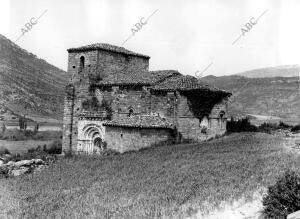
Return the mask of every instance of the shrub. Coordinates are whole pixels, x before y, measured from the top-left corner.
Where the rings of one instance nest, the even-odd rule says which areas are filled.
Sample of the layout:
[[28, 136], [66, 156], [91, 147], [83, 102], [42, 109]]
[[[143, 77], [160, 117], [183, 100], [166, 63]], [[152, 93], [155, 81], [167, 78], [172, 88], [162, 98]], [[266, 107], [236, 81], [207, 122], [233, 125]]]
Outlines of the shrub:
[[8, 168], [4, 166], [0, 166], [0, 178], [3, 177], [7, 177], [9, 170]]
[[7, 148], [0, 146], [0, 156], [6, 154], [10, 154], [9, 150]]
[[227, 122], [227, 126], [226, 127], [228, 132], [241, 132], [248, 131], [253, 132], [257, 131], [257, 127], [251, 124], [249, 118], [249, 117], [244, 118], [240, 119], [237, 120], [237, 121], [232, 118], [234, 117], [231, 117], [231, 120]]
[[54, 140], [47, 148], [45, 144], [43, 150], [48, 153], [51, 154], [61, 154], [62, 150], [62, 143], [61, 139], [56, 139], [58, 140]]
[[278, 127], [283, 129], [287, 128], [291, 128], [293, 126], [283, 123], [285, 122], [280, 121]]
[[293, 127], [292, 127], [291, 131], [293, 132], [296, 132], [300, 130], [300, 124], [297, 125]]
[[271, 131], [273, 131], [277, 129], [279, 129], [279, 128], [278, 124], [274, 123], [265, 122], [261, 124], [258, 128], [258, 130], [262, 132], [271, 133]]
[[296, 211], [300, 209], [300, 178], [295, 172], [288, 170], [284, 174], [281, 178], [278, 179], [275, 185], [269, 186], [267, 194], [263, 198], [263, 207], [264, 205], [263, 213], [266, 218], [286, 218], [287, 215]]

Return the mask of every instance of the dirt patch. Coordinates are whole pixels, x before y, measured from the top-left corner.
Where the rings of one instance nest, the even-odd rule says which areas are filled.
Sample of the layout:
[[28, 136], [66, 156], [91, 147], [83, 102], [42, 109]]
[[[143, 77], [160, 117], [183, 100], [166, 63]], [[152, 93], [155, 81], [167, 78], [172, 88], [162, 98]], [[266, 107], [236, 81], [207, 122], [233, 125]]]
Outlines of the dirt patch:
[[262, 188], [253, 194], [253, 200], [251, 201], [247, 201], [243, 198], [236, 201], [230, 204], [226, 203], [222, 203], [220, 208], [206, 215], [199, 213], [194, 217], [191, 218], [215, 219], [222, 219], [226, 218], [235, 219], [257, 219], [262, 218], [261, 216], [261, 212], [263, 207], [262, 202], [262, 197], [266, 190]]

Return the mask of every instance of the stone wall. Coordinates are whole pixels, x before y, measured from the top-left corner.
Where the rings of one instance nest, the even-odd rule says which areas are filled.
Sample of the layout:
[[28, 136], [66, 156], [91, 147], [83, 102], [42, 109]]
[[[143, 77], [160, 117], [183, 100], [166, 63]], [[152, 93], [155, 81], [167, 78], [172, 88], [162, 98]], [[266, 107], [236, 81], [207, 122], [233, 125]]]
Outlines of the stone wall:
[[[214, 103], [214, 106], [210, 109], [210, 113], [205, 116], [205, 118], [199, 118], [195, 115], [187, 97], [177, 92], [154, 92], [150, 93], [147, 89], [140, 87], [130, 88], [115, 86], [108, 90], [97, 90], [101, 94], [99, 99], [104, 99], [106, 98], [112, 100], [113, 117], [120, 116], [128, 116], [129, 112], [129, 109], [132, 109], [134, 114], [156, 113], [172, 122], [177, 126], [178, 131], [183, 139], [191, 139], [197, 141], [202, 141], [219, 135], [223, 135], [226, 131], [227, 113], [226, 101], [224, 100]], [[220, 117], [220, 112], [224, 111], [223, 118]], [[198, 107], [206, 107], [205, 102]]]
[[75, 90], [73, 86], [71, 85], [69, 86], [67, 86], [66, 89], [64, 101], [64, 109], [63, 126], [63, 130], [62, 149], [62, 153], [66, 153], [71, 151], [72, 149], [73, 133], [73, 122], [74, 94]]
[[227, 101], [226, 99], [222, 99], [222, 101], [214, 105], [214, 106], [208, 118], [209, 118], [209, 133], [211, 136], [215, 136], [217, 135], [219, 136], [225, 134], [226, 130], [227, 121], [228, 115], [227, 105]]
[[114, 87], [112, 95], [113, 97], [112, 108], [114, 113], [112, 114], [115, 116], [128, 116], [130, 110], [133, 114], [145, 114], [150, 112], [149, 105], [150, 101], [148, 92], [140, 86], [136, 86], [134, 87]]
[[176, 96], [174, 92], [156, 92], [151, 95], [151, 100], [150, 98], [151, 104], [150, 102], [151, 111], [157, 113], [162, 117], [168, 118], [169, 120], [174, 122], [175, 117], [176, 119], [177, 113], [177, 103]]
[[[219, 135], [223, 135], [226, 131], [227, 106], [225, 100], [217, 101], [209, 96], [211, 95], [218, 99], [217, 93], [208, 93], [211, 91], [204, 91], [196, 97], [188, 97], [178, 91], [174, 92], [150, 92], [147, 87], [137, 86], [132, 87], [120, 86], [115, 86], [107, 88], [96, 89], [94, 94], [90, 92], [90, 80], [100, 80], [108, 75], [122, 71], [126, 72], [133, 71], [148, 70], [149, 66], [149, 58], [121, 54], [102, 50], [93, 50], [95, 51], [75, 52], [70, 52], [69, 56], [68, 71], [71, 82], [74, 87], [71, 93], [66, 91], [63, 125], [63, 152], [69, 152], [78, 150], [78, 139], [82, 142], [86, 140], [80, 138], [81, 132], [81, 124], [79, 117], [82, 111], [82, 102], [93, 95], [96, 96], [100, 104], [105, 100], [107, 100], [112, 110], [113, 118], [119, 116], [127, 116], [131, 110], [133, 114], [143, 114], [156, 113], [174, 123], [183, 139], [192, 139], [198, 141], [204, 140]], [[137, 131], [136, 129], [108, 127], [109, 132], [106, 134], [113, 148], [119, 151], [132, 150], [136, 150], [143, 147], [147, 147], [158, 142], [167, 140], [170, 136], [169, 130], [159, 129], [150, 129]], [[200, 98], [197, 107], [193, 106], [191, 108], [190, 100], [197, 100], [198, 96]], [[195, 114], [195, 109], [203, 109], [204, 114], [200, 116]], [[81, 60], [84, 56], [84, 66]], [[224, 112], [221, 117], [219, 112]]]
[[[74, 151], [77, 146], [78, 122], [78, 117], [82, 110], [82, 102], [91, 95], [89, 91], [90, 83], [90, 78], [95, 79], [100, 79], [110, 74], [114, 74], [118, 71], [125, 71], [148, 70], [149, 66], [149, 58], [134, 56], [99, 50], [92, 50], [94, 51], [76, 52], [70, 52], [68, 59], [68, 74], [70, 78], [70, 82], [74, 87], [74, 93], [72, 97], [69, 95], [68, 99], [65, 99], [64, 104], [64, 116], [63, 123], [64, 121], [63, 134], [63, 153]], [[82, 65], [81, 58], [84, 57], [84, 65]]]
[[70, 77], [74, 76], [76, 80], [80, 80], [80, 74], [78, 75], [80, 68], [80, 58], [84, 56], [84, 67], [85, 71], [92, 75], [97, 76], [97, 74], [100, 78], [104, 78], [105, 76], [113, 74], [117, 72], [124, 71], [148, 70], [149, 66], [149, 59], [142, 57], [133, 56], [111, 52], [106, 51], [102, 50], [92, 50], [94, 51], [74, 52], [70, 52], [68, 62], [68, 70]]
[[[219, 136], [224, 135], [226, 131], [227, 115], [227, 104], [225, 99], [220, 100], [220, 101], [215, 103], [211, 110], [209, 114], [200, 118], [196, 116], [193, 112], [192, 106], [188, 104], [188, 98], [183, 95], [179, 95], [178, 99], [177, 114], [177, 124], [176, 124], [178, 131], [183, 139], [190, 139], [196, 141], [201, 141], [205, 140]], [[199, 107], [206, 107], [204, 102], [202, 106], [200, 105]], [[220, 113], [222, 114], [222, 118], [220, 117]]]
[[106, 140], [108, 149], [112, 149], [118, 151], [122, 153], [126, 151], [135, 150], [139, 150], [139, 149], [152, 146], [152, 145], [168, 141], [173, 141], [174, 139], [172, 134], [172, 130], [166, 129], [140, 129], [134, 128], [116, 127], [106, 126]]

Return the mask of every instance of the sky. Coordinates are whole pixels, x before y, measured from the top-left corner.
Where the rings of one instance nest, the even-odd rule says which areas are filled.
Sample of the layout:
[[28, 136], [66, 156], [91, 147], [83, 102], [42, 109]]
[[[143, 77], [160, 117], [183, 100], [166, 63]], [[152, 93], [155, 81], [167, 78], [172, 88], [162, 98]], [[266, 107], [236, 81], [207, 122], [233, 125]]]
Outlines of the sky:
[[[217, 76], [232, 74], [254, 69], [282, 65], [299, 64], [300, 54], [300, 0], [294, 0], [139, 0], [1, 0], [0, 15], [0, 33], [13, 41], [18, 39], [16, 43], [21, 47], [63, 70], [67, 69], [68, 54], [66, 49], [96, 43], [107, 43], [119, 46], [127, 39], [123, 46], [127, 49], [150, 56], [150, 70], [174, 69], [184, 74], [194, 75], [203, 72], [202, 76], [213, 74]], [[26, 23], [32, 21], [36, 23], [23, 35]], [[134, 26], [140, 22], [148, 21], [138, 29]], [[253, 25], [246, 24], [252, 21]], [[133, 27], [136, 31], [133, 36]]]

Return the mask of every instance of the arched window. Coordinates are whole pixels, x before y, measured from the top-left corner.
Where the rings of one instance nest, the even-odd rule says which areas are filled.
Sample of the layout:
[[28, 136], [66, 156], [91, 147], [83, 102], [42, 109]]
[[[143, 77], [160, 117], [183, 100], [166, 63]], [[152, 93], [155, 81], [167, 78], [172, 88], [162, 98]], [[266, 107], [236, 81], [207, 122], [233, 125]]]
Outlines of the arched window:
[[85, 60], [84, 56], [82, 56], [80, 57], [80, 61], [79, 72], [80, 72], [84, 69], [85, 61]]

